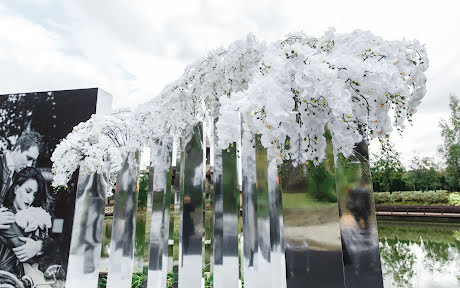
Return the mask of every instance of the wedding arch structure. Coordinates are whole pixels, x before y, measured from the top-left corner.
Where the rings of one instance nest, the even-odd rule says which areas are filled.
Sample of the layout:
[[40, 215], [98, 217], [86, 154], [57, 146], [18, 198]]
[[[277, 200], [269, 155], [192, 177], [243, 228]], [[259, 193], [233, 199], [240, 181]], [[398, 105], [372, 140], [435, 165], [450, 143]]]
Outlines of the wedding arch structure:
[[[178, 287], [204, 287], [204, 271], [212, 273], [213, 287], [297, 287], [383, 287], [367, 143], [373, 137], [385, 142], [393, 129], [403, 131], [426, 92], [424, 71], [429, 67], [425, 49], [418, 41], [387, 41], [366, 31], [338, 34], [332, 28], [318, 39], [302, 33], [289, 34], [285, 39], [271, 43], [259, 42], [252, 34], [223, 48], [216, 49], [186, 68], [182, 77], [166, 86], [161, 94], [134, 110], [121, 110], [109, 115], [94, 115], [89, 121], [79, 124], [57, 147], [53, 155], [54, 187], [66, 186], [73, 173], [79, 171], [77, 198], [66, 287], [97, 287], [105, 199], [117, 182], [107, 284], [111, 288], [131, 287], [136, 223], [137, 181], [139, 174], [139, 154], [143, 147], [150, 147], [151, 159], [147, 213], [149, 218], [146, 236], [148, 270], [147, 287], [166, 287], [167, 275], [177, 263]], [[207, 212], [213, 215], [209, 228], [204, 221]], [[174, 239], [172, 231], [178, 231], [178, 239]]]

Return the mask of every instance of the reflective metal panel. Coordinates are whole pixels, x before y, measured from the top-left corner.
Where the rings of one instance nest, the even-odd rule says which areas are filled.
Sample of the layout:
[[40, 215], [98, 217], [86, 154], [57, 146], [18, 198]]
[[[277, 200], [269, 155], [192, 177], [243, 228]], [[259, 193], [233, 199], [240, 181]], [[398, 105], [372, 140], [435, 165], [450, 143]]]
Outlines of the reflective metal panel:
[[[151, 207], [146, 207], [150, 205], [148, 205], [149, 196], [148, 189], [148, 172], [141, 171], [139, 177], [139, 190], [137, 202], [137, 209], [135, 218], [136, 220], [136, 232], [134, 246], [135, 247], [134, 258], [133, 273], [142, 273], [147, 276], [148, 265], [149, 237], [148, 233], [150, 225], [150, 221]], [[141, 180], [143, 177], [147, 177], [147, 187], [141, 189], [147, 188], [147, 193], [140, 193], [141, 185]]]
[[257, 287], [258, 249], [258, 235], [257, 214], [256, 179], [257, 181], [256, 172], [255, 145], [253, 137], [248, 132], [243, 132], [242, 135], [241, 158], [242, 166], [242, 183], [243, 205], [243, 262], [243, 274], [245, 287]]
[[[144, 243], [145, 247], [149, 247], [150, 245], [150, 236], [151, 230], [150, 232], [149, 226], [150, 228], [152, 223], [151, 221], [153, 201], [154, 169], [152, 165], [148, 167], [148, 181], [147, 196], [146, 209], [145, 214], [146, 212], [146, 226], [144, 239]], [[150, 249], [144, 249], [144, 262], [149, 262], [150, 254]], [[148, 267], [147, 266], [147, 271], [145, 271], [144, 270], [144, 274], [148, 275]], [[144, 269], [145, 270], [145, 266]]]
[[102, 231], [104, 218], [105, 200], [105, 194], [107, 186], [107, 182], [102, 179], [102, 175], [96, 173], [88, 174], [80, 172], [78, 183], [72, 234], [69, 257], [66, 285], [66, 287], [76, 288], [85, 287], [96, 287], [98, 282], [100, 255], [101, 255]]
[[339, 200], [340, 212], [340, 225], [342, 238], [345, 285], [347, 288], [356, 287], [383, 287], [376, 219], [371, 178], [369, 164], [368, 148], [367, 143], [364, 141], [356, 145], [353, 155], [346, 160], [342, 155], [337, 156], [336, 171], [337, 193]]
[[180, 225], [179, 246], [179, 288], [197, 287], [201, 287], [202, 283], [202, 250], [204, 230], [203, 223], [203, 196], [205, 172], [204, 167], [205, 160], [204, 155], [203, 132], [201, 123], [194, 127], [193, 134], [187, 144], [186, 143], [181, 161], [181, 192], [182, 196]]
[[237, 171], [237, 166], [236, 143], [232, 143], [228, 149], [222, 150], [216, 149], [214, 159], [214, 183], [215, 199], [214, 222], [214, 268], [213, 283], [215, 288], [226, 287], [233, 287], [237, 288], [239, 284], [238, 234], [239, 206], [238, 176]]
[[267, 177], [268, 185], [270, 228], [270, 239], [271, 269], [272, 287], [278, 287], [282, 288], [286, 287], [285, 261], [283, 221], [282, 213], [282, 204], [279, 186], [278, 169], [276, 161], [269, 159], [268, 164]]
[[311, 161], [294, 167], [290, 161], [285, 161], [280, 170], [280, 178], [283, 201], [284, 227], [287, 287], [291, 288], [304, 287], [319, 287], [344, 288], [344, 284], [338, 206], [336, 193], [335, 170], [332, 144], [327, 134], [326, 159], [317, 167]]
[[109, 262], [109, 268], [107, 282], [107, 287], [116, 288], [122, 288], [131, 287], [131, 283], [133, 268], [135, 226], [135, 218], [137, 207], [137, 185], [139, 170], [139, 153], [126, 153], [121, 170], [118, 175], [117, 182], [117, 188], [115, 194], [115, 200]]
[[254, 139], [255, 143], [256, 177], [257, 212], [257, 222], [259, 258], [258, 267], [257, 287], [272, 287], [272, 278], [266, 276], [276, 272], [272, 271], [271, 258], [271, 249], [270, 216], [270, 209], [268, 185], [268, 168], [267, 149], [263, 147], [260, 141], [260, 135], [256, 135]]
[[[150, 231], [150, 241], [149, 270], [148, 274], [147, 287], [151, 288], [162, 287], [166, 287], [166, 280], [168, 261], [168, 251], [169, 229], [171, 189], [171, 165], [166, 172], [163, 167], [158, 165], [154, 167], [153, 189], [151, 222]], [[163, 145], [162, 150], [156, 157], [160, 157], [166, 163], [170, 163], [170, 153], [168, 145]]]
[[[182, 200], [180, 196], [180, 177], [181, 162], [183, 150], [181, 145], [181, 141], [177, 141], [175, 144], [177, 148], [175, 152], [176, 152], [174, 172], [173, 185], [172, 184], [173, 193], [172, 197], [174, 205], [171, 206], [173, 210], [171, 210], [170, 217], [170, 231], [172, 232], [169, 237], [170, 241], [169, 256], [169, 264], [169, 268], [173, 270], [176, 275], [178, 275], [179, 251], [179, 241], [180, 219], [180, 208]], [[178, 279], [173, 279], [176, 284]]]
[[243, 192], [243, 213], [244, 279], [245, 286], [251, 287], [279, 287], [277, 282], [272, 284], [271, 249], [272, 245], [271, 236], [270, 210], [267, 151], [260, 143], [260, 135], [253, 136], [243, 132], [242, 146]]
[[213, 243], [214, 241], [213, 258], [214, 261], [213, 266], [213, 274], [214, 272], [213, 284], [217, 287], [223, 287], [224, 283], [223, 282], [223, 236], [224, 238], [223, 231], [224, 227], [223, 220], [223, 178], [222, 155], [222, 150], [218, 149], [214, 149], [214, 170], [213, 168], [214, 195], [215, 200], [214, 207], [214, 226]]

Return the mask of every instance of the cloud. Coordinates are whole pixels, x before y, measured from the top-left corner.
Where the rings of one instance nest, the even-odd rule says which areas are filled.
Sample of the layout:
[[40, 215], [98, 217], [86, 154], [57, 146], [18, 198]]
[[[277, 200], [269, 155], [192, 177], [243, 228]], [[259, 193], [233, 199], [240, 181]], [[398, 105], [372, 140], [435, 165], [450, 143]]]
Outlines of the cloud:
[[132, 1], [112, 0], [89, 1], [18, 0], [3, 2], [0, 6], [0, 93], [92, 87], [100, 87], [113, 94], [115, 107], [138, 105], [157, 95], [165, 85], [181, 76], [184, 68], [210, 50], [244, 37], [247, 33], [252, 32], [261, 40], [273, 41], [281, 38], [287, 33], [302, 30], [311, 35], [319, 35], [331, 26], [336, 26], [338, 33], [350, 32], [354, 29], [370, 30], [375, 34], [389, 40], [410, 39], [416, 38], [426, 44], [431, 65], [428, 71], [427, 94], [414, 118], [414, 126], [406, 128], [406, 135], [402, 140], [395, 135], [396, 148], [405, 154], [411, 155], [414, 149], [425, 156], [435, 154], [439, 133], [439, 117], [448, 115], [449, 91], [460, 95], [460, 54], [456, 48], [460, 46], [460, 38], [456, 37], [460, 21], [455, 10], [433, 1], [421, 4], [394, 0], [374, 4], [367, 1], [280, 1], [272, 0], [255, 2], [239, 0], [229, 1], [185, 1], [175, 0], [161, 1], [139, 0]]
[[[393, 132], [390, 138], [395, 145], [396, 150], [401, 153], [401, 161], [407, 168], [409, 165], [411, 160], [414, 156], [431, 157], [440, 163], [442, 160], [437, 151], [442, 142], [440, 131], [438, 124], [442, 118], [445, 119], [449, 117], [444, 113], [425, 113], [421, 112], [415, 114], [413, 118], [413, 126], [407, 124], [403, 134], [403, 136]], [[377, 140], [373, 140], [371, 144], [371, 151], [376, 154], [379, 150], [380, 145]]]

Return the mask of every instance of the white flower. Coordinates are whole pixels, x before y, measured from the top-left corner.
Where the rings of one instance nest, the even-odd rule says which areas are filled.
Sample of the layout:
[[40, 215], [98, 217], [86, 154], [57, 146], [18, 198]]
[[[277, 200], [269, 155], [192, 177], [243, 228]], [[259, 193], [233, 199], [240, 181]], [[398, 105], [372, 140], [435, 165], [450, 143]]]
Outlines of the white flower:
[[15, 215], [15, 220], [18, 226], [22, 228], [27, 233], [36, 231], [39, 227], [42, 231], [52, 227], [51, 218], [50, 214], [47, 211], [40, 207], [31, 207], [18, 211]]

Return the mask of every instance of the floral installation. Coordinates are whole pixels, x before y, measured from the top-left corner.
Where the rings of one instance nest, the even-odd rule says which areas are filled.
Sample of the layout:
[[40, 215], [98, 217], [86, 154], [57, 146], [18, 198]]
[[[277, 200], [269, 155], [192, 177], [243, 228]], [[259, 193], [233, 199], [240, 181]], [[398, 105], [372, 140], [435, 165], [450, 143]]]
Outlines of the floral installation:
[[[318, 39], [302, 33], [289, 34], [285, 39], [270, 43], [260, 42], [252, 35], [231, 44], [226, 48], [216, 49], [186, 68], [182, 76], [170, 84], [156, 97], [131, 112], [125, 111], [122, 115], [94, 116], [88, 121], [79, 125], [59, 144], [52, 157], [55, 186], [64, 186], [73, 172], [79, 167], [90, 172], [103, 172], [112, 182], [121, 164], [122, 149], [139, 149], [143, 146], [156, 147], [166, 139], [188, 138], [194, 125], [204, 121], [209, 128], [217, 118], [216, 131], [219, 148], [225, 149], [240, 138], [240, 120], [236, 121], [235, 115], [241, 115], [243, 134], [250, 138], [257, 134], [263, 146], [269, 148], [270, 158], [277, 161], [291, 160], [294, 165], [308, 161], [318, 164], [325, 158], [326, 140], [324, 136], [325, 128], [331, 132], [335, 153], [350, 156], [356, 143], [375, 138], [385, 142], [394, 128], [401, 132], [410, 121], [426, 92], [426, 78], [424, 73], [429, 66], [425, 47], [417, 41], [387, 41], [367, 31], [356, 30], [350, 33], [339, 34], [332, 28]], [[102, 130], [107, 125], [113, 129], [125, 129], [126, 143], [117, 143]]]
[[[123, 160], [129, 152], [136, 151], [139, 144], [130, 142], [136, 137], [131, 137], [133, 132], [138, 131], [132, 127], [133, 123], [129, 120], [132, 112], [124, 110], [125, 111], [119, 111], [111, 115], [94, 115], [87, 121], [75, 126], [72, 132], [67, 135], [56, 148], [51, 158], [53, 162], [52, 172], [54, 176], [52, 185], [55, 187], [66, 187], [73, 173], [78, 169], [82, 172], [87, 174], [96, 173], [103, 175], [102, 179], [107, 182], [106, 198], [111, 196], [111, 189], [116, 180], [117, 173], [122, 167]], [[135, 167], [133, 164], [129, 167]]]
[[[336, 35], [332, 28], [323, 37], [316, 39], [301, 33], [289, 35], [287, 39], [273, 44], [266, 51], [259, 65], [260, 73], [256, 74], [246, 90], [236, 93], [221, 101], [220, 115], [238, 110], [243, 116], [243, 129], [260, 135], [263, 147], [272, 147], [278, 151], [279, 158], [300, 163], [310, 160], [319, 163], [325, 156], [326, 140], [324, 136], [325, 126], [331, 131], [335, 152], [348, 156], [352, 153], [354, 145], [362, 140], [362, 136], [384, 140], [388, 137], [394, 127], [402, 131], [405, 119], [410, 120], [426, 91], [425, 86], [426, 78], [423, 73], [428, 67], [425, 49], [416, 41], [385, 41], [369, 32], [355, 31], [353, 33]], [[223, 147], [231, 140], [218, 135]], [[394, 119], [390, 120], [389, 111], [393, 109]], [[220, 128], [233, 123], [224, 122]], [[285, 149], [287, 141], [290, 149]]]
[[29, 233], [37, 239], [41, 239], [46, 238], [48, 229], [52, 228], [51, 216], [47, 211], [40, 207], [28, 207], [27, 209], [23, 209], [19, 211], [15, 214], [15, 220], [17, 225], [23, 229], [25, 233]]

